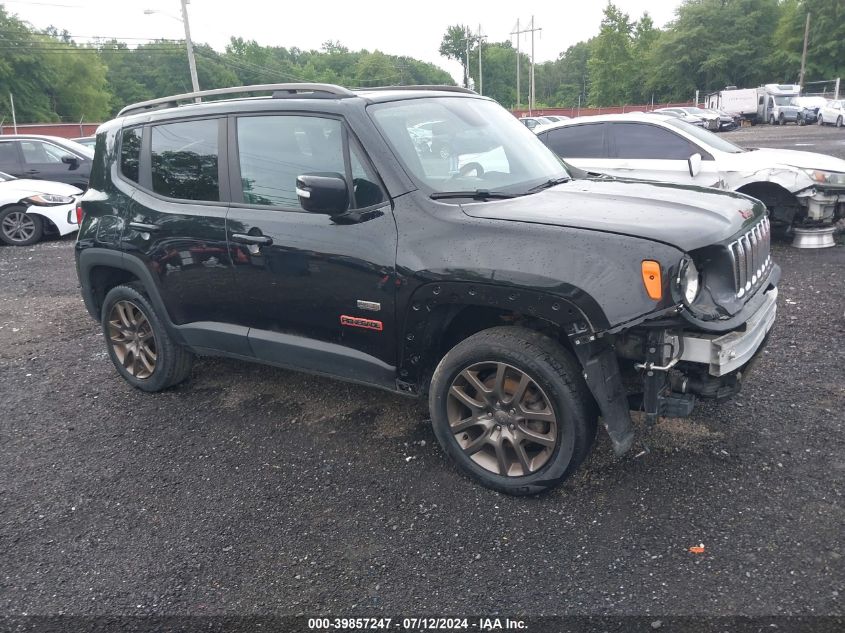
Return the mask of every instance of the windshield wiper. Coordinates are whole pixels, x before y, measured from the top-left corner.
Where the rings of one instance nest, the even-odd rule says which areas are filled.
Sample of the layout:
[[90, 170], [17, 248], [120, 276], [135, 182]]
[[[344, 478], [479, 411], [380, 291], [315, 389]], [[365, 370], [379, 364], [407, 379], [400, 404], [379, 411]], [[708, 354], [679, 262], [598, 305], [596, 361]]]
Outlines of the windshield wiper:
[[516, 197], [516, 195], [498, 191], [493, 191], [481, 189], [470, 191], [451, 191], [435, 192], [430, 195], [430, 199], [444, 199], [467, 198], [480, 201], [492, 199], [508, 199]]
[[549, 188], [562, 183], [568, 182], [572, 179], [568, 176], [560, 177], [547, 180], [547, 181], [528, 190], [527, 193], [535, 193], [542, 190]]

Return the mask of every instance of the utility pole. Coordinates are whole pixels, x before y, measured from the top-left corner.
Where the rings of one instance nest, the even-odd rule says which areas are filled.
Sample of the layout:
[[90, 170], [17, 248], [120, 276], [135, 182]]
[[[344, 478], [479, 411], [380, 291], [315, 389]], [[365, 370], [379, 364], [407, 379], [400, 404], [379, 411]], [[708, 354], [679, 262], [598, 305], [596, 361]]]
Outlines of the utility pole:
[[479, 74], [479, 89], [478, 91], [480, 95], [483, 95], [483, 86], [482, 63], [482, 46], [483, 40], [487, 38], [487, 36], [483, 36], [481, 30], [481, 25], [479, 22], [478, 30], [478, 34], [477, 38], [479, 51], [478, 52]]
[[[517, 21], [517, 28], [512, 34], [517, 35], [517, 42], [519, 42], [519, 36], [524, 33], [531, 33], [531, 59], [529, 85], [529, 102], [528, 100], [529, 116], [535, 105], [535, 92], [534, 69], [535, 62], [534, 45], [534, 32], [543, 30], [534, 26], [534, 16], [531, 17], [530, 28], [522, 29], [519, 28], [519, 21]], [[517, 76], [518, 80], [517, 85], [519, 95], [519, 46], [517, 46]]]
[[[182, 18], [185, 33], [186, 45], [193, 91], [199, 93], [199, 87], [195, 60], [191, 37], [187, 7], [189, 0], [181, 0]], [[200, 98], [196, 97], [196, 103], [202, 102]]]
[[806, 19], [803, 48], [800, 73], [799, 80], [799, 86], [803, 86], [804, 82], [805, 72], [805, 68], [807, 52], [809, 31], [810, 23], [810, 13], [808, 12]]
[[465, 76], [465, 87], [469, 90], [469, 80], [470, 48], [470, 33], [468, 25], [464, 27], [465, 33], [466, 53]]
[[516, 29], [510, 35], [516, 35], [516, 50], [517, 54], [516, 77], [516, 107], [518, 111], [520, 108], [521, 91], [520, 84], [520, 61], [521, 63], [520, 54], [520, 21], [518, 17], [516, 24]]
[[13, 94], [10, 92], [9, 94], [13, 124], [14, 134], [17, 134], [18, 130], [17, 131], [15, 108]]

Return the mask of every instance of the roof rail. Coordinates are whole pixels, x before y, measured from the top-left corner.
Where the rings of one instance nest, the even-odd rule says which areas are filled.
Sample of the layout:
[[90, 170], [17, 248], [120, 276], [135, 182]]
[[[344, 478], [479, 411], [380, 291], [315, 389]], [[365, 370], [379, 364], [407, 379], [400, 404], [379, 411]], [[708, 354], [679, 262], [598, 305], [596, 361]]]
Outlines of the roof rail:
[[478, 93], [473, 90], [459, 86], [441, 85], [399, 85], [397, 86], [386, 86], [364, 87], [355, 88], [355, 90], [360, 91], [391, 90], [422, 90], [439, 91], [472, 94], [477, 95]]
[[300, 93], [304, 95], [311, 94], [322, 97], [331, 96], [342, 98], [357, 96], [348, 89], [333, 84], [315, 83], [284, 83], [282, 84], [264, 84], [232, 87], [200, 91], [169, 96], [136, 103], [125, 107], [119, 111], [118, 116], [122, 116], [165, 107], [177, 107], [180, 101], [195, 100], [199, 101], [200, 98], [234, 94], [269, 92], [291, 95]]

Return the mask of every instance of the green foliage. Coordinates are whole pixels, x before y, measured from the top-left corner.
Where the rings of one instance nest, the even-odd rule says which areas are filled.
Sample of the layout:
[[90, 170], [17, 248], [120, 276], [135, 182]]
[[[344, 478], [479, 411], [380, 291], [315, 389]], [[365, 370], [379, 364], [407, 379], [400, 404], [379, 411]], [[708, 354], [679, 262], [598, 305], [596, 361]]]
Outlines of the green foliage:
[[[517, 62], [517, 52], [510, 42], [499, 42], [483, 43], [481, 50], [481, 84], [480, 88], [485, 96], [489, 96], [506, 107], [516, 107], [516, 82], [515, 77]], [[527, 102], [528, 86], [530, 79], [530, 63], [527, 56], [520, 52], [521, 68], [521, 81], [522, 103]], [[470, 52], [469, 73], [475, 89], [479, 89], [478, 47], [474, 46]]]
[[620, 11], [611, 1], [605, 7], [600, 32], [591, 49], [591, 55], [588, 62], [590, 90], [590, 104], [594, 106], [612, 105], [625, 102], [629, 88], [629, 78], [633, 67], [632, 46], [632, 36], [633, 28], [628, 15]]
[[[54, 28], [38, 31], [6, 12], [0, 3], [0, 116], [12, 120], [8, 94], [14, 93], [17, 122], [78, 121], [105, 121], [126, 104], [191, 91], [192, 87], [184, 42], [161, 40], [129, 48], [125, 43], [113, 40], [92, 45], [78, 45], [67, 32], [60, 32]], [[453, 77], [435, 65], [404, 56], [387, 55], [379, 51], [350, 51], [339, 42], [326, 41], [320, 51], [258, 45], [255, 41], [233, 38], [222, 54], [203, 44], [194, 44], [200, 88], [205, 89], [262, 83], [277, 83], [289, 81], [329, 82], [351, 87], [418, 84], [454, 84]]]
[[[751, 87], [773, 82], [798, 82], [806, 16], [812, 13], [805, 81], [816, 81], [845, 77], [845, 2], [841, 0], [684, 0], [677, 10], [675, 20], [658, 30], [647, 12], [636, 23], [610, 1], [605, 8], [598, 36], [568, 47], [556, 60], [537, 64], [535, 70], [537, 107], [575, 107], [578, 103], [602, 106], [630, 104], [691, 100], [699, 89], [700, 95], [732, 85]], [[515, 53], [507, 63], [488, 62], [484, 54], [484, 92], [511, 107], [516, 71]], [[457, 25], [449, 28], [441, 44], [440, 53], [455, 60], [463, 53], [465, 27]], [[527, 103], [529, 61], [520, 65], [523, 78], [521, 104]], [[471, 52], [470, 73], [475, 78], [477, 63]], [[493, 51], [506, 45], [492, 43]]]
[[446, 32], [443, 37], [439, 49], [440, 55], [458, 62], [462, 65], [463, 71], [464, 87], [468, 86], [468, 78], [467, 55], [468, 47], [472, 45], [473, 41], [473, 36], [468, 26], [462, 25], [454, 25], [448, 27]]

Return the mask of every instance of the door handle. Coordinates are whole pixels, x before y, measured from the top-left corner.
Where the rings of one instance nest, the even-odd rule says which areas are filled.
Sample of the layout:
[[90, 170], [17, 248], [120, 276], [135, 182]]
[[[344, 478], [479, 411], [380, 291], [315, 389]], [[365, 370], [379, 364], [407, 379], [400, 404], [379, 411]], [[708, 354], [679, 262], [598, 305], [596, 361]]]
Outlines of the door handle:
[[27, 172], [23, 172], [28, 175], [36, 175], [40, 173], [40, 170], [32, 169], [30, 170], [25, 171]]
[[155, 232], [159, 231], [161, 227], [156, 224], [152, 224], [137, 222], [129, 222], [129, 228], [144, 232]]
[[270, 246], [273, 242], [272, 237], [261, 235], [256, 235], [237, 233], [231, 235], [232, 241], [240, 243], [264, 246]]

